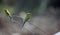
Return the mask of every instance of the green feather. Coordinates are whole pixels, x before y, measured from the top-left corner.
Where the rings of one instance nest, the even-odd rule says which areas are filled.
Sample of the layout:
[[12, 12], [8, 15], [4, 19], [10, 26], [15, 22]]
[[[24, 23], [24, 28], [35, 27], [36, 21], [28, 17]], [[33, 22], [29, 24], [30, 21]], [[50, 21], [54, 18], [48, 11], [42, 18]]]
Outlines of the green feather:
[[7, 16], [11, 16], [11, 15], [8, 9], [6, 9], [4, 10]]
[[26, 14], [25, 20], [23, 25], [23, 27], [25, 23], [30, 19], [31, 15], [28, 11]]
[[8, 9], [3, 10], [5, 11], [5, 13], [10, 19], [10, 21], [12, 17]]

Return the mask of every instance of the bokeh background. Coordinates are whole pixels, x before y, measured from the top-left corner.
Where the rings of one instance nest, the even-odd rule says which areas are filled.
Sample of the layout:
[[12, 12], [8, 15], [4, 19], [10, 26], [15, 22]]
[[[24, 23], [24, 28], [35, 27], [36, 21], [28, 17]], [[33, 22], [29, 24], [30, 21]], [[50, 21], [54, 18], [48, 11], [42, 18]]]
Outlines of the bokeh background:
[[[6, 18], [7, 16], [4, 14], [4, 9], [7, 8], [10, 12], [13, 17], [12, 18], [14, 18], [15, 19], [14, 21], [16, 25], [16, 27], [14, 27], [15, 26], [10, 24], [10, 26], [14, 27], [16, 29], [16, 28], [18, 26], [19, 28], [17, 28], [17, 29], [20, 29], [20, 28], [23, 25], [23, 21], [24, 21], [26, 15], [26, 13], [24, 12], [29, 11], [31, 13], [31, 18], [30, 18], [30, 21], [26, 22], [26, 24], [24, 26], [22, 30], [23, 31], [23, 34], [22, 35], [52, 35], [55, 34], [55, 33], [60, 31], [60, 0], [0, 0], [0, 13], [1, 13], [1, 15], [5, 15]], [[16, 17], [19, 16], [19, 18]], [[13, 29], [14, 31], [16, 31]], [[8, 18], [7, 19], [8, 19]], [[12, 20], [13, 21], [13, 20]], [[3, 22], [3, 21], [2, 21]], [[10, 21], [9, 21], [10, 22]], [[2, 24], [3, 24], [3, 23]], [[7, 25], [7, 24], [6, 24]], [[18, 25], [19, 25], [19, 26]], [[7, 29], [7, 28], [6, 28]], [[8, 30], [9, 31], [9, 30]], [[10, 30], [11, 31], [11, 30]], [[10, 33], [10, 32], [9, 32]], [[19, 33], [20, 33], [20, 32]], [[19, 34], [18, 34], [19, 35]]]

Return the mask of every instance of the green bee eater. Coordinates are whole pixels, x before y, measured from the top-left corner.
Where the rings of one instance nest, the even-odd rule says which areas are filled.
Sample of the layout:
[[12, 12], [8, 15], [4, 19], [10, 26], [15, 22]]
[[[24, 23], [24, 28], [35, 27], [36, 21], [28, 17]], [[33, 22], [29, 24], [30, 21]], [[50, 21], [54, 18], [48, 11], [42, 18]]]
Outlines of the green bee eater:
[[3, 10], [5, 11], [6, 15], [10, 17], [11, 20], [11, 15], [8, 9]]
[[29, 12], [26, 12], [26, 15], [25, 20], [23, 25], [23, 27], [25, 23], [30, 19], [31, 15]]

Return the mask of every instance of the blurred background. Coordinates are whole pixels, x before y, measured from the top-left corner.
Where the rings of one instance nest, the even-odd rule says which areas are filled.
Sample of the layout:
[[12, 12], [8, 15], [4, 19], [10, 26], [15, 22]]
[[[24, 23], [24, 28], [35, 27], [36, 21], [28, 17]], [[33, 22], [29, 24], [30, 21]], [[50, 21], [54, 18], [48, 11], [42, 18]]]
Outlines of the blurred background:
[[[6, 8], [12, 9], [10, 10], [14, 15], [18, 15], [20, 12], [24, 11], [25, 12], [27, 10], [30, 11], [33, 16], [36, 15], [38, 12], [39, 14], [42, 13], [42, 10], [44, 12], [46, 9], [49, 9], [50, 10], [51, 8], [53, 9], [54, 8], [54, 10], [59, 9], [60, 5], [59, 3], [60, 1], [59, 0], [0, 0], [0, 7], [1, 7], [1, 11], [5, 7]], [[3, 6], [1, 7], [1, 6]], [[4, 7], [2, 8], [2, 7]]]
[[[20, 28], [23, 24], [23, 22], [25, 18], [26, 14], [25, 12], [28, 11], [32, 14], [31, 15], [30, 21], [26, 22], [26, 24], [25, 24], [23, 29], [21, 30], [24, 32], [26, 32], [23, 34], [29, 35], [27, 34], [32, 35], [51, 35], [55, 34], [55, 33], [60, 31], [60, 0], [0, 0], [0, 13], [4, 14], [3, 11], [4, 13], [4, 8], [7, 8], [9, 10], [15, 21], [16, 24], [16, 20], [19, 26], [20, 24]], [[16, 17], [19, 16], [19, 18]], [[29, 33], [25, 33], [27, 32], [29, 32]]]

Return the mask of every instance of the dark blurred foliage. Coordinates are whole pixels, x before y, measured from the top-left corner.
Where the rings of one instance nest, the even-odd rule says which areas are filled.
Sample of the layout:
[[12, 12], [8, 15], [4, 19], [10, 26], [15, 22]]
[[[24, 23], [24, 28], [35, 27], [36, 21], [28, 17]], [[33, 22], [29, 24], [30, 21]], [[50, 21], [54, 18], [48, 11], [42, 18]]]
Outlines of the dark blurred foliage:
[[60, 16], [60, 0], [50, 0], [50, 1], [47, 6], [48, 7], [53, 6], [51, 7], [55, 8], [55, 11], [57, 9], [59, 11], [56, 12], [56, 16], [59, 20]]
[[29, 10], [31, 13], [32, 11], [33, 10], [39, 6], [41, 1], [39, 0], [16, 0], [16, 2], [15, 2], [17, 6], [15, 7], [17, 7], [16, 12], [17, 10], [16, 14], [19, 13], [20, 10], [20, 12], [24, 10]]
[[[15, 7], [15, 12], [14, 10], [15, 14], [14, 12], [15, 15], [20, 14], [18, 13], [24, 11], [28, 10], [29, 11], [34, 15], [37, 13], [38, 7], [39, 9], [42, 1], [44, 2], [44, 0], [7, 0], [7, 5], [14, 7]], [[52, 6], [55, 8], [59, 8], [60, 6], [60, 0], [49, 0], [49, 1], [47, 4], [48, 9], [51, 5]], [[2, 3], [2, 0], [0, 0], [0, 3]], [[58, 11], [58, 13], [59, 13], [59, 12]]]
[[14, 0], [8, 0], [8, 2], [9, 4], [7, 5], [11, 5], [9, 6], [14, 5]]
[[50, 0], [50, 4], [49, 2], [48, 7], [51, 6], [53, 6], [55, 8], [59, 8], [60, 6], [60, 0]]
[[2, 0], [0, 0], [0, 5], [2, 2]]

